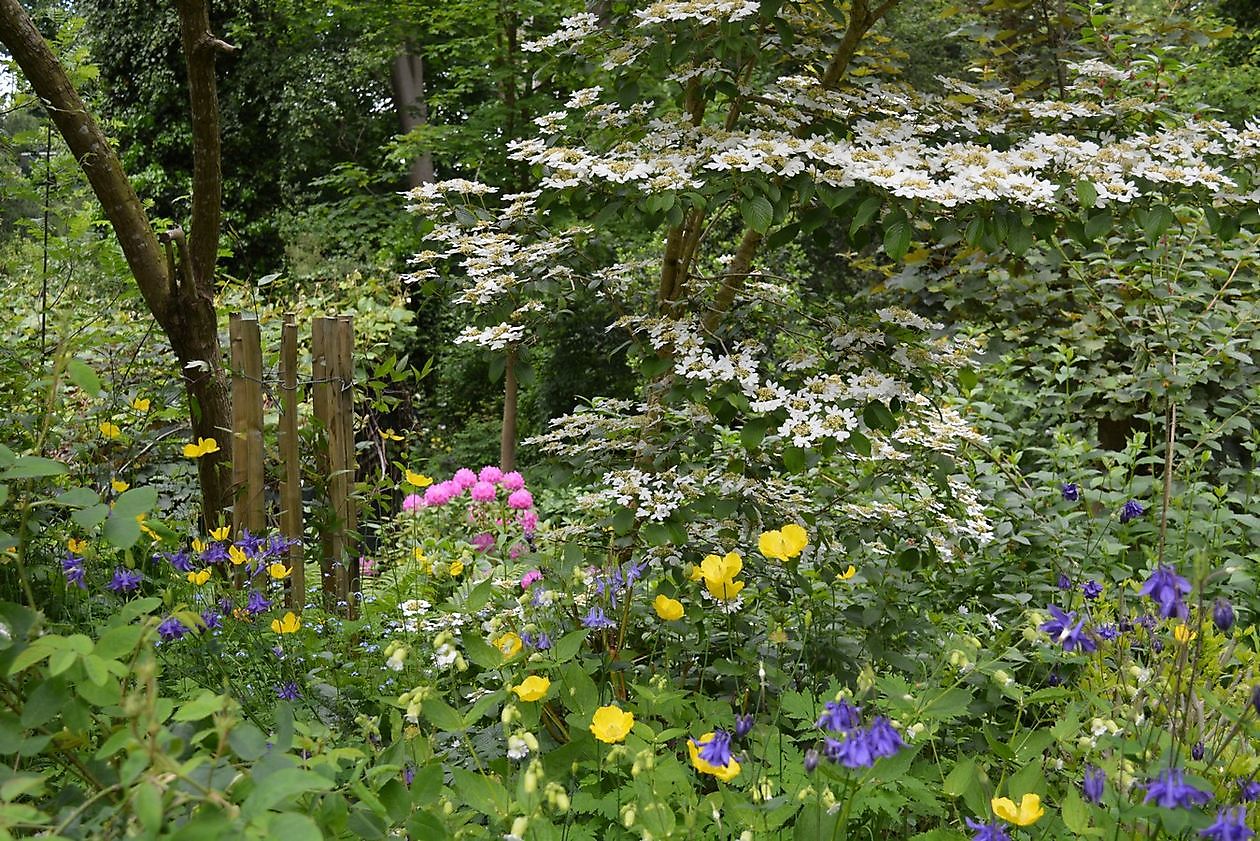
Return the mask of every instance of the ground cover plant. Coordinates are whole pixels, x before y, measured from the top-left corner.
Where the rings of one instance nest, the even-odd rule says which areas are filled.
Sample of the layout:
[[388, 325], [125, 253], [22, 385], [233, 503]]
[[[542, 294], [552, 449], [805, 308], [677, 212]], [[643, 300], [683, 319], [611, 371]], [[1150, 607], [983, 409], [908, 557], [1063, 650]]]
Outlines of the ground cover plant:
[[[1189, 62], [1215, 23], [1152, 2], [1127, 11], [1002, 2], [974, 11], [898, 4], [666, 0], [487, 12], [503, 36], [502, 86], [528, 85], [532, 112], [507, 125], [484, 174], [465, 150], [399, 195], [389, 241], [414, 233], [403, 253], [321, 270], [307, 258], [258, 280], [220, 283], [211, 309], [258, 312], [269, 346], [285, 313], [355, 315], [358, 592], [340, 604], [322, 591], [326, 535], [338, 528], [315, 457], [306, 469], [305, 532], [249, 531], [197, 496], [199, 468], [232, 449], [229, 429], [193, 435], [168, 353], [147, 343], [148, 320], [80, 186], [52, 211], [53, 133], [43, 133], [43, 182], [26, 157], [3, 172], [44, 222], [14, 222], [2, 315], [15, 339], [0, 368], [11, 423], [0, 446], [0, 834], [60, 838], [860, 839], [1253, 838], [1260, 787], [1260, 688], [1253, 495], [1255, 164], [1260, 128], [1181, 108], [1193, 91], [1215, 89]], [[959, 78], [930, 77], [901, 38], [927, 17], [976, 37], [933, 50], [957, 58]], [[39, 281], [98, 273], [110, 283], [66, 282], [64, 319], [28, 292]], [[80, 33], [72, 18], [49, 12], [66, 53]], [[304, 408], [304, 453], [328, 446]], [[274, 438], [282, 402], [267, 395], [263, 437]], [[450, 3], [450, 19], [471, 27], [476, 4]], [[433, 417], [434, 395], [467, 416]], [[293, 587], [295, 545], [309, 587]]]

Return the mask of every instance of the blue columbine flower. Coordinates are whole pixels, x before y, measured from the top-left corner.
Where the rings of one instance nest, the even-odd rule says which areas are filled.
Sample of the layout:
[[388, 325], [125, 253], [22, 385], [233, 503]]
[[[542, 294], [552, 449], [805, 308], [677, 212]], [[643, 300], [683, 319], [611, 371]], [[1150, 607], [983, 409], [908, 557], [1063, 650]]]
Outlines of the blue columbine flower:
[[1085, 799], [1098, 805], [1103, 797], [1106, 775], [1102, 769], [1088, 764], [1083, 771], [1082, 790]]
[[803, 764], [807, 774], [812, 773], [817, 767], [821, 759], [819, 752], [815, 749], [811, 748], [805, 752]]
[[1202, 741], [1200, 740], [1193, 745], [1191, 749], [1191, 758], [1195, 761], [1200, 761], [1204, 758], [1205, 749]]
[[867, 739], [873, 753], [877, 758], [894, 756], [904, 745], [903, 740], [888, 718], [881, 716], [876, 716], [872, 721], [867, 730]]
[[168, 561], [177, 571], [186, 573], [196, 570], [196, 565], [192, 559], [188, 549], [181, 549], [174, 553], [164, 553], [154, 558], [161, 557]]
[[861, 725], [860, 713], [861, 709], [843, 700], [838, 702], [832, 701], [826, 703], [823, 713], [818, 720], [816, 726], [822, 729], [838, 732], [847, 732]]
[[188, 630], [184, 624], [176, 617], [170, 616], [157, 626], [158, 633], [162, 640], [167, 641], [172, 641], [180, 639], [186, 634]]
[[272, 602], [264, 597], [264, 596], [259, 590], [251, 590], [247, 602], [245, 609], [251, 616], [256, 616], [271, 608]]
[[1178, 574], [1172, 565], [1161, 564], [1144, 583], [1138, 594], [1151, 597], [1159, 606], [1159, 615], [1165, 618], [1175, 617], [1185, 619], [1189, 612], [1180, 597], [1191, 592], [1192, 588], [1189, 582]]
[[1235, 623], [1235, 613], [1231, 603], [1226, 598], [1217, 598], [1214, 603], [1213, 610], [1213, 621], [1217, 628], [1223, 633], [1229, 631]]
[[225, 563], [230, 560], [228, 545], [222, 542], [213, 542], [202, 553], [200, 557], [203, 564]]
[[222, 628], [222, 615], [217, 611], [212, 608], [201, 613], [201, 617], [205, 625], [207, 630], [212, 630]]
[[552, 643], [548, 635], [544, 632], [539, 632], [536, 637], [527, 632], [521, 632], [522, 643], [526, 647], [538, 650], [547, 650], [551, 648]]
[[73, 585], [81, 589], [86, 589], [84, 560], [72, 554], [65, 556], [62, 562], [63, 573], [66, 580], [67, 584]]
[[296, 683], [292, 681], [290, 681], [276, 687], [276, 697], [281, 700], [295, 701], [301, 699], [301, 693]]
[[967, 827], [975, 832], [971, 841], [1011, 841], [1010, 836], [1002, 825], [995, 821], [991, 823], [984, 823], [967, 818], [965, 820]]
[[1240, 797], [1243, 802], [1251, 802], [1260, 799], [1260, 781], [1252, 780], [1239, 780], [1240, 790]]
[[1124, 524], [1129, 522], [1144, 514], [1146, 510], [1141, 503], [1134, 499], [1130, 499], [1121, 508], [1119, 514], [1120, 523]]
[[1185, 782], [1183, 770], [1170, 768], [1162, 771], [1147, 786], [1147, 793], [1143, 802], [1148, 803], [1153, 802], [1158, 806], [1165, 808], [1185, 808], [1206, 803], [1211, 800], [1211, 794], [1196, 788]]
[[1096, 580], [1091, 579], [1081, 588], [1086, 599], [1093, 600], [1097, 599], [1103, 593], [1103, 587]]
[[251, 559], [255, 559], [259, 556], [264, 545], [264, 539], [259, 536], [252, 535], [248, 529], [244, 529], [240, 538], [235, 545]]
[[750, 733], [754, 726], [755, 718], [751, 713], [737, 716], [734, 730], [734, 734], [737, 739], [743, 739]]
[[1061, 487], [1062, 498], [1066, 501], [1073, 502], [1078, 501], [1080, 497], [1080, 487], [1075, 483], [1064, 483]]
[[1216, 822], [1199, 833], [1202, 837], [1217, 841], [1246, 841], [1254, 836], [1254, 832], [1246, 825], [1246, 812], [1245, 807], [1240, 806], [1230, 809], [1219, 809]]
[[1110, 641], [1115, 639], [1119, 636], [1120, 632], [1117, 626], [1112, 623], [1108, 623], [1095, 627], [1095, 633], [1099, 639]]
[[616, 622], [608, 618], [601, 607], [597, 606], [593, 606], [586, 616], [580, 621], [584, 627], [598, 630], [616, 627]]
[[732, 757], [731, 746], [731, 734], [721, 729], [715, 729], [713, 737], [703, 744], [691, 740], [698, 748], [698, 757], [713, 766], [724, 767], [729, 764]]
[[107, 588], [118, 594], [128, 593], [136, 590], [144, 576], [138, 571], [130, 570], [124, 567], [117, 567]]
[[1084, 652], [1094, 652], [1097, 646], [1095, 642], [1084, 630], [1085, 619], [1077, 620], [1076, 611], [1065, 612], [1056, 605], [1050, 605], [1048, 609], [1052, 615], [1052, 619], [1042, 624], [1040, 630], [1047, 632], [1055, 642], [1062, 644], [1065, 651], [1071, 651], [1077, 648]]
[[1065, 573], [1060, 573], [1058, 578], [1057, 585], [1060, 590], [1071, 590], [1073, 585], [1070, 578]]
[[855, 729], [839, 740], [828, 737], [824, 739], [824, 757], [849, 769], [868, 768], [872, 766], [876, 758], [871, 742], [866, 731], [861, 729]]

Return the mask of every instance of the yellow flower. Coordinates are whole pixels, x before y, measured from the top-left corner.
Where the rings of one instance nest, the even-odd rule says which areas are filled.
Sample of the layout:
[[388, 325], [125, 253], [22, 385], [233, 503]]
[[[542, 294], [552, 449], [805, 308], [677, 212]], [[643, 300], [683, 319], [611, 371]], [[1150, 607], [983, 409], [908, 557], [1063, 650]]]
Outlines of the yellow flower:
[[721, 557], [715, 554], [711, 554], [705, 557], [700, 567], [702, 576], [709, 582], [728, 581], [732, 579], [742, 571], [742, 559], [738, 552], [730, 552]]
[[116, 424], [109, 422], [102, 422], [97, 426], [102, 436], [108, 439], [117, 439], [121, 434], [121, 430]]
[[462, 561], [457, 560], [450, 563], [448, 570], [449, 574], [453, 577], [457, 577], [461, 575], [464, 570], [464, 565]]
[[229, 558], [233, 565], [240, 566], [248, 561], [248, 557], [245, 552], [233, 544], [228, 550]]
[[197, 586], [203, 585], [208, 581], [211, 576], [211, 572], [208, 568], [194, 572], [188, 572], [186, 576], [187, 580]]
[[521, 701], [532, 702], [542, 699], [546, 694], [551, 683], [548, 678], [535, 675], [525, 678], [522, 683], [511, 688], [518, 696]]
[[601, 707], [595, 711], [589, 728], [591, 733], [600, 741], [609, 744], [615, 744], [623, 741], [633, 726], [635, 716], [630, 712], [621, 710], [617, 705], [609, 705]]
[[493, 645], [500, 651], [505, 661], [510, 659], [520, 652], [523, 644], [520, 636], [513, 632], [507, 632], [497, 638], [493, 641]]
[[405, 479], [407, 483], [418, 488], [423, 488], [433, 484], [433, 479], [425, 475], [407, 469], [405, 472]]
[[273, 620], [271, 624], [271, 629], [278, 634], [287, 634], [296, 632], [301, 626], [300, 620], [291, 610], [285, 614], [283, 618]]
[[400, 441], [404, 440], [403, 436], [399, 435], [391, 428], [381, 432], [381, 437], [390, 441]]
[[1179, 624], [1173, 628], [1173, 635], [1178, 643], [1185, 644], [1197, 638], [1197, 632], [1192, 631], [1184, 624]]
[[795, 557], [803, 552], [808, 543], [808, 535], [804, 528], [799, 525], [793, 523], [783, 526], [780, 531], [785, 541], [788, 551], [789, 557]]
[[704, 577], [700, 566], [693, 564], [687, 564], [687, 576], [690, 581], [695, 582], [699, 582]]
[[230, 534], [230, 527], [225, 525], [211, 531], [210, 536], [213, 540], [222, 541], [228, 538]]
[[1019, 826], [1027, 826], [1036, 822], [1044, 813], [1044, 809], [1041, 805], [1039, 794], [1027, 793], [1022, 798], [1018, 807], [1008, 798], [993, 798], [990, 806], [997, 817]]
[[152, 402], [146, 398], [135, 397], [131, 402], [132, 408], [141, 413], [145, 413], [149, 411]]
[[283, 563], [272, 563], [267, 568], [268, 573], [273, 580], [280, 580], [286, 578], [291, 574], [291, 570]]
[[78, 555], [84, 551], [87, 545], [86, 540], [73, 538], [70, 538], [67, 542], [67, 548], [70, 553]]
[[808, 536], [803, 528], [795, 524], [788, 524], [777, 530], [763, 532], [759, 537], [758, 546], [759, 550], [764, 556], [784, 561], [799, 555], [808, 543]]
[[725, 601], [731, 601], [737, 598], [745, 585], [745, 582], [729, 580], [715, 582], [711, 580], [705, 580], [706, 588], [711, 595], [716, 598]]
[[416, 545], [413, 549], [413, 556], [414, 560], [419, 561], [425, 561], [425, 554], [422, 547]]
[[199, 555], [205, 550], [206, 544], [198, 538], [194, 538], [192, 545], [193, 552]]
[[788, 640], [788, 636], [785, 630], [780, 626], [771, 631], [767, 639], [772, 643], [779, 645], [786, 643]]
[[846, 581], [854, 577], [856, 573], [856, 569], [854, 565], [850, 564], [843, 572], [837, 575], [837, 580]]
[[725, 766], [716, 766], [699, 757], [699, 749], [715, 737], [713, 731], [705, 734], [698, 740], [687, 740], [688, 750], [693, 766], [700, 772], [712, 775], [724, 782], [728, 782], [738, 776], [741, 770], [741, 766], [733, 755]]
[[196, 443], [186, 444], [183, 449], [183, 454], [185, 457], [195, 459], [211, 453], [218, 452], [220, 449], [215, 438], [198, 438]]
[[680, 601], [670, 598], [662, 594], [658, 594], [655, 598], [653, 604], [654, 610], [661, 619], [667, 621], [673, 621], [682, 618], [684, 614], [684, 607]]
[[130, 488], [129, 483], [118, 479], [113, 479], [111, 482], [111, 489], [116, 493], [122, 493]]

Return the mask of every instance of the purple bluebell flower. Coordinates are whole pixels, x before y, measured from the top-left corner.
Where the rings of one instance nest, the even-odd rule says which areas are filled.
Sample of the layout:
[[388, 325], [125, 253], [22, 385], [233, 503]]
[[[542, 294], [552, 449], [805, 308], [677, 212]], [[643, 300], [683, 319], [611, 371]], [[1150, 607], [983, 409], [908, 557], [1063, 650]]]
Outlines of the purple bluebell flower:
[[835, 732], [846, 732], [858, 727], [861, 723], [860, 714], [861, 708], [850, 704], [845, 700], [839, 701], [830, 701], [825, 704], [824, 711], [816, 723], [817, 727]]
[[86, 589], [86, 582], [85, 578], [86, 572], [83, 559], [72, 554], [65, 556], [62, 562], [63, 574], [68, 585], [72, 585], [82, 589]]
[[188, 628], [177, 618], [171, 615], [158, 625], [157, 629], [158, 633], [162, 640], [167, 641], [172, 641], [180, 639], [187, 633]]
[[1075, 483], [1068, 482], [1061, 485], [1061, 491], [1062, 497], [1065, 501], [1072, 502], [1078, 501], [1080, 497], [1080, 487]]
[[144, 577], [142, 573], [122, 567], [117, 567], [111, 580], [107, 587], [112, 591], [118, 594], [128, 593], [136, 590]]
[[1176, 572], [1175, 568], [1166, 564], [1161, 564], [1144, 583], [1138, 594], [1148, 596], [1159, 605], [1159, 615], [1164, 618], [1186, 618], [1189, 613], [1181, 597], [1190, 593], [1192, 589], [1191, 584]]
[[1231, 603], [1226, 598], [1217, 598], [1214, 603], [1213, 610], [1213, 621], [1217, 628], [1223, 633], [1229, 631], [1235, 623], [1235, 613]]
[[1246, 807], [1238, 806], [1231, 809], [1225, 808], [1218, 811], [1216, 822], [1198, 833], [1203, 837], [1215, 841], [1246, 841], [1254, 836], [1254, 832], [1246, 824]]
[[1129, 522], [1144, 514], [1146, 510], [1144, 506], [1135, 499], [1129, 499], [1121, 508], [1119, 514], [1120, 523], [1124, 524]]
[[289, 681], [276, 686], [276, 697], [280, 700], [295, 701], [301, 699], [301, 692], [295, 681]]
[[154, 558], [161, 557], [168, 561], [177, 571], [185, 573], [194, 571], [197, 565], [193, 560], [188, 549], [185, 548], [173, 553], [165, 553]]
[[1096, 580], [1092, 579], [1083, 585], [1082, 590], [1085, 598], [1091, 600], [1097, 599], [1103, 593], [1103, 587]]
[[821, 758], [818, 750], [811, 748], [806, 751], [804, 757], [804, 768], [807, 774], [809, 774], [816, 770]]
[[1243, 802], [1251, 802], [1260, 799], [1260, 781], [1252, 780], [1239, 780], [1240, 790], [1240, 797]]
[[1083, 771], [1082, 790], [1085, 799], [1095, 804], [1101, 803], [1105, 788], [1106, 774], [1102, 769], [1088, 764]]
[[714, 730], [714, 735], [706, 742], [702, 744], [692, 741], [698, 748], [698, 757], [713, 766], [724, 767], [729, 764], [732, 757], [731, 746], [731, 734], [721, 728]]
[[1048, 609], [1052, 615], [1052, 619], [1042, 624], [1040, 630], [1047, 632], [1055, 642], [1060, 643], [1067, 652], [1078, 648], [1083, 652], [1092, 652], [1096, 650], [1096, 643], [1084, 630], [1085, 619], [1077, 620], [1076, 611], [1065, 612], [1056, 605], [1050, 605]]
[[976, 833], [972, 836], [972, 841], [1012, 841], [1004, 826], [995, 821], [990, 823], [985, 823], [967, 818], [965, 820], [967, 827]]
[[1147, 785], [1147, 792], [1143, 802], [1148, 803], [1154, 802], [1158, 806], [1165, 808], [1186, 808], [1207, 803], [1211, 800], [1211, 794], [1196, 788], [1185, 782], [1183, 770], [1170, 768], [1162, 771]]
[[750, 733], [754, 725], [755, 719], [752, 714], [745, 714], [736, 716], [736, 721], [734, 730], [734, 734], [737, 739], [743, 739]]
[[252, 616], [256, 616], [271, 608], [272, 602], [266, 598], [259, 590], [251, 590], [244, 610]]
[[867, 729], [867, 739], [871, 750], [876, 758], [889, 757], [893, 756], [904, 746], [904, 742], [898, 732], [887, 717], [881, 716], [875, 716]]
[[616, 627], [616, 622], [608, 618], [601, 607], [597, 606], [593, 606], [585, 617], [581, 620], [581, 624], [586, 628], [598, 630], [606, 629]]
[[1072, 589], [1072, 583], [1070, 578], [1064, 573], [1060, 573], [1058, 578], [1057, 585], [1059, 589], [1064, 591]]
[[828, 737], [824, 739], [824, 756], [829, 760], [850, 769], [865, 768], [871, 767], [877, 757], [874, 751], [874, 747], [867, 731], [859, 728], [847, 733], [839, 740]]

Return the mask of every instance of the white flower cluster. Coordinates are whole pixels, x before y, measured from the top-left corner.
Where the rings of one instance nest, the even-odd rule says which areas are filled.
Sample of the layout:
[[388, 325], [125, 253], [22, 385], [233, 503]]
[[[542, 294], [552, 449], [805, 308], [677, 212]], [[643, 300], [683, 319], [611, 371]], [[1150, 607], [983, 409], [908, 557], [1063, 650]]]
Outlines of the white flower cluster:
[[641, 26], [692, 20], [702, 24], [739, 21], [756, 14], [760, 4], [754, 0], [658, 0], [651, 3], [645, 8], [634, 12]]
[[474, 327], [465, 327], [455, 339], [455, 344], [471, 343], [494, 350], [501, 350], [512, 344], [516, 344], [524, 337], [525, 329], [523, 325], [513, 325], [505, 322], [482, 329]]
[[656, 522], [665, 521], [688, 497], [694, 497], [701, 489], [694, 475], [680, 474], [673, 469], [657, 474], [652, 474], [633, 468], [608, 472], [602, 478], [600, 496], [613, 501], [619, 506], [632, 510], [638, 518]]
[[563, 19], [558, 29], [554, 32], [542, 38], [526, 41], [521, 44], [521, 49], [526, 52], [541, 52], [561, 45], [574, 43], [582, 40], [599, 30], [599, 18], [593, 13], [580, 13]]

